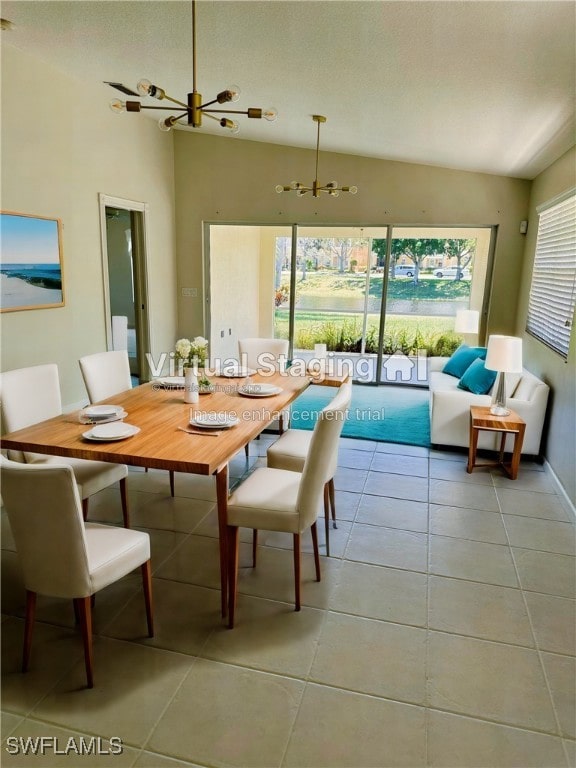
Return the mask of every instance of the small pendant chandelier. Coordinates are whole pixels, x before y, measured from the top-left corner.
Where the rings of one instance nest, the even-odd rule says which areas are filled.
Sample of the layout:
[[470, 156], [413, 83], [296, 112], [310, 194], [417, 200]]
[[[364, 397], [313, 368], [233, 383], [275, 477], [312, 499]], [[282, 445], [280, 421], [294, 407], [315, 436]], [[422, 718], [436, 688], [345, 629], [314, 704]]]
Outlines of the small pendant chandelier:
[[123, 101], [114, 98], [109, 107], [116, 113], [126, 112], [138, 112], [151, 109], [160, 110], [168, 110], [179, 113], [159, 120], [159, 128], [164, 131], [168, 131], [177, 124], [186, 125], [196, 128], [201, 126], [203, 115], [219, 122], [220, 126], [228, 129], [233, 133], [237, 133], [239, 129], [237, 122], [227, 117], [215, 117], [216, 113], [221, 114], [246, 115], [250, 118], [274, 121], [277, 117], [277, 110], [273, 107], [265, 109], [249, 107], [246, 111], [214, 108], [212, 105], [238, 101], [241, 92], [237, 86], [231, 86], [217, 94], [215, 98], [202, 104], [202, 95], [197, 91], [196, 78], [196, 0], [192, 0], [192, 49], [193, 91], [187, 94], [187, 104], [168, 95], [165, 90], [145, 79], [139, 81], [136, 92], [120, 83], [105, 81], [111, 86], [128, 95], [144, 97], [148, 96], [160, 100], [166, 100], [177, 106], [151, 106], [143, 104], [139, 101]]
[[316, 155], [315, 178], [311, 186], [306, 186], [299, 182], [293, 181], [289, 186], [277, 185], [275, 189], [277, 193], [288, 192], [295, 191], [298, 196], [302, 196], [311, 191], [314, 198], [319, 197], [321, 192], [325, 192], [334, 197], [339, 196], [340, 192], [348, 192], [355, 195], [359, 189], [355, 186], [345, 186], [339, 187], [337, 181], [332, 181], [322, 186], [318, 181], [319, 150], [320, 134], [320, 128], [321, 124], [326, 122], [327, 118], [321, 115], [312, 115], [312, 119], [317, 123], [317, 134]]

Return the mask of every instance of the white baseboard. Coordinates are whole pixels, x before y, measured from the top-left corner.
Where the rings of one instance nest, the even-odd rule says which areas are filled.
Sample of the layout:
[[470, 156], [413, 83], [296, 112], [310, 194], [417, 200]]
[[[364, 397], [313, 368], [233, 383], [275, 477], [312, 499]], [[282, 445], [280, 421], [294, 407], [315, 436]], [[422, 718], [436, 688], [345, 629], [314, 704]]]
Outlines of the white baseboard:
[[544, 463], [546, 470], [552, 477], [558, 489], [559, 494], [563, 499], [567, 508], [570, 512], [576, 521], [576, 508], [574, 504], [569, 497], [558, 477], [549, 463], [547, 459], [544, 459]]

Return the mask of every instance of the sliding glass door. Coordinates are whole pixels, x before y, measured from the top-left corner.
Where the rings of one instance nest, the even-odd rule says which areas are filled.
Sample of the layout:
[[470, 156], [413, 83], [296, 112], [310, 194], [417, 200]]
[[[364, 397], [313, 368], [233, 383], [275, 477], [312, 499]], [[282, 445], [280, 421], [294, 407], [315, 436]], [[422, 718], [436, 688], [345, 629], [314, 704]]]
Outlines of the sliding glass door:
[[[492, 228], [418, 227], [392, 227], [390, 245], [387, 253], [386, 288], [382, 317], [381, 358], [378, 381], [385, 383], [407, 383], [422, 385], [427, 384], [425, 358], [431, 355], [448, 355], [463, 339], [454, 330], [456, 312], [461, 309], [474, 309], [483, 314], [492, 232]], [[482, 330], [481, 323], [477, 333], [472, 341], [477, 342]], [[384, 245], [376, 247], [383, 252]]]
[[463, 338], [454, 332], [456, 310], [472, 308], [483, 314], [492, 232], [492, 228], [418, 227], [391, 227], [223, 225], [208, 225], [210, 292], [208, 317], [211, 349], [229, 357], [235, 354], [240, 336], [272, 336], [289, 339], [292, 358], [311, 359], [316, 344], [325, 344], [331, 358], [349, 362], [357, 381], [368, 383], [397, 383], [426, 385], [426, 356], [450, 353]]
[[[293, 240], [295, 247], [290, 259], [291, 302], [287, 302], [285, 313], [293, 313], [293, 330], [291, 339], [294, 356], [306, 357], [311, 355], [316, 344], [325, 344], [332, 357], [344, 358], [353, 362], [355, 372], [360, 364], [363, 380], [375, 381], [377, 369], [376, 365], [382, 301], [383, 265], [379, 265], [379, 258], [372, 245], [375, 238], [385, 241], [387, 228], [322, 227], [302, 227], [298, 226]], [[288, 284], [288, 264], [285, 260], [284, 285]]]

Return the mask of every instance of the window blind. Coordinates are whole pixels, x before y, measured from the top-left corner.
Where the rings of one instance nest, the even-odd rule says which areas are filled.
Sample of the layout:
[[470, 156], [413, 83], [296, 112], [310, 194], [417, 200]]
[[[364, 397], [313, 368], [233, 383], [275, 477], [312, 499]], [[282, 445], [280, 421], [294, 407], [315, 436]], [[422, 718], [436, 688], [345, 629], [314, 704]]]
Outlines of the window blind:
[[575, 302], [576, 288], [576, 194], [573, 190], [568, 197], [540, 211], [537, 240], [532, 279], [526, 328], [527, 332], [534, 336], [566, 358], [568, 354]]

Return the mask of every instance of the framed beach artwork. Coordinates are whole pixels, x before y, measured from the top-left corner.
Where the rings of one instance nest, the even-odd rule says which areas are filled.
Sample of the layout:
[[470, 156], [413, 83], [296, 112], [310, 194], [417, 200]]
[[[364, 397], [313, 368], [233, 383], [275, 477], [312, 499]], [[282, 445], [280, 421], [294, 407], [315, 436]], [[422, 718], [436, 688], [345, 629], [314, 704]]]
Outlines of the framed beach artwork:
[[5, 312], [60, 307], [64, 306], [63, 266], [62, 255], [61, 221], [57, 219], [10, 212], [0, 212], [0, 311]]

